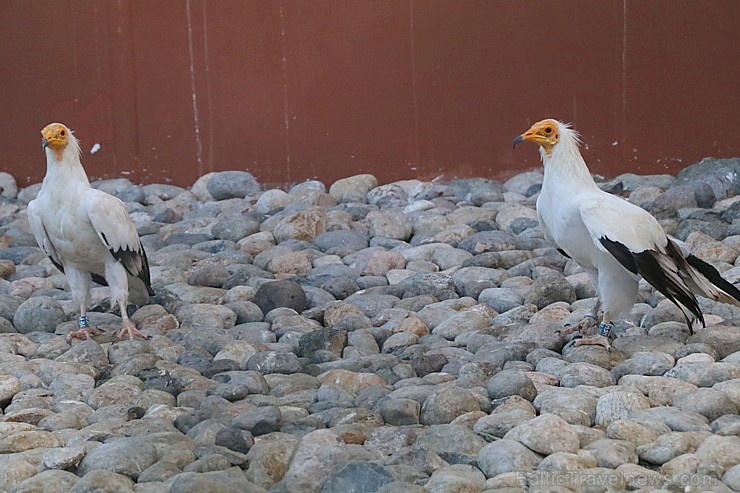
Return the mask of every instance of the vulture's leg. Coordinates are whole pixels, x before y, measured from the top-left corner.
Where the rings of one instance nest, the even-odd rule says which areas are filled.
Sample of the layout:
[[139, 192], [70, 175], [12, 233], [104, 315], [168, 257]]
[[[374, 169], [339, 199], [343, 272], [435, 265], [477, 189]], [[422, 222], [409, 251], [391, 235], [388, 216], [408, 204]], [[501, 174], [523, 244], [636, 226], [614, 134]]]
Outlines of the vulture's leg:
[[577, 340], [574, 344], [574, 346], [587, 345], [599, 345], [604, 347], [607, 351], [611, 351], [612, 347], [609, 341], [609, 336], [613, 328], [613, 323], [610, 321], [611, 317], [606, 311], [599, 326], [599, 335], [587, 336]]
[[558, 333], [563, 336], [568, 335], [575, 332], [579, 332], [581, 334], [588, 334], [592, 329], [598, 325], [598, 312], [599, 312], [601, 303], [598, 297], [590, 314], [587, 314], [585, 318], [575, 325], [568, 325], [559, 330]]
[[122, 264], [116, 261], [106, 264], [106, 279], [110, 287], [111, 293], [111, 306], [118, 305], [121, 315], [123, 321], [122, 328], [118, 334], [117, 338], [120, 342], [125, 339], [133, 340], [135, 338], [148, 339], [148, 337], [141, 333], [130, 320], [127, 313], [127, 309], [129, 290], [128, 279], [127, 274]]
[[67, 336], [67, 341], [74, 339], [86, 340], [103, 332], [90, 325], [87, 313], [87, 308], [90, 302], [90, 278], [89, 274], [83, 273], [72, 266], [66, 267], [66, 277], [74, 298], [80, 307], [80, 314], [78, 318], [78, 330], [70, 332]]
[[128, 317], [127, 310], [126, 311], [127, 304], [125, 300], [123, 301], [119, 301], [119, 305], [121, 310], [121, 314], [123, 321], [122, 328], [117, 337], [119, 341], [124, 341], [127, 337], [130, 341], [136, 338], [149, 339], [149, 337], [138, 330]]

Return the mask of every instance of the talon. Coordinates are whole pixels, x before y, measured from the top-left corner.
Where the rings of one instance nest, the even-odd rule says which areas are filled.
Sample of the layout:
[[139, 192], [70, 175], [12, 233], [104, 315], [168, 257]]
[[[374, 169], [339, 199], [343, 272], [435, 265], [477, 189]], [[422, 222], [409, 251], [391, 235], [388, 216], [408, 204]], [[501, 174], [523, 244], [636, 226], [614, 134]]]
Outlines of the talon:
[[607, 337], [599, 335], [595, 335], [597, 336], [582, 337], [574, 342], [574, 346], [591, 345], [598, 345], [604, 347], [605, 350], [611, 353], [612, 347]]
[[128, 338], [128, 340], [133, 340], [137, 338], [148, 340], [152, 338], [148, 336], [139, 331], [134, 325], [134, 324], [127, 320], [124, 322], [123, 327], [117, 336], [117, 341], [122, 341]]
[[92, 326], [88, 326], [80, 329], [76, 331], [69, 332], [66, 337], [67, 342], [71, 342], [73, 339], [82, 340], [88, 340], [95, 336], [101, 335], [105, 332]]

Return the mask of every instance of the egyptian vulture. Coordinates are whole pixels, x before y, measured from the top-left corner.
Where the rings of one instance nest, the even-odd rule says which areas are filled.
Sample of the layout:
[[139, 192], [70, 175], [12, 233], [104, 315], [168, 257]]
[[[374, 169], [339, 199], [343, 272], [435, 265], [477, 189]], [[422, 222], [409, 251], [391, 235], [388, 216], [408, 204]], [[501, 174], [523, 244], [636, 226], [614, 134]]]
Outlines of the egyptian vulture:
[[81, 308], [78, 322], [79, 330], [70, 334], [71, 338], [87, 338], [101, 332], [90, 325], [87, 313], [90, 302], [91, 280], [110, 287], [111, 306], [118, 305], [123, 322], [118, 338], [146, 338], [129, 319], [126, 310], [130, 293], [134, 304], [144, 305], [152, 294], [148, 261], [136, 230], [123, 203], [118, 199], [102, 191], [92, 188], [80, 161], [80, 147], [77, 139], [65, 125], [53, 122], [42, 130], [42, 145], [47, 161], [47, 170], [38, 196], [29, 203], [27, 211], [30, 224], [38, 244], [56, 267], [65, 274], [75, 302]]
[[[690, 331], [695, 320], [706, 326], [695, 294], [740, 306], [740, 290], [723, 278], [714, 267], [689, 253], [687, 247], [666, 234], [656, 219], [643, 209], [621, 198], [602, 191], [595, 183], [580, 153], [579, 135], [567, 124], [549, 118], [534, 124], [530, 129], [515, 138], [514, 145], [527, 140], [538, 145], [544, 168], [544, 180], [536, 206], [539, 222], [546, 239], [556, 244], [559, 250], [579, 264], [588, 274], [597, 291], [598, 299], [592, 315], [595, 321], [599, 310], [603, 310], [598, 335], [580, 340], [580, 344], [599, 344], [609, 348], [608, 337], [613, 327], [613, 321], [632, 308], [637, 298], [639, 278], [643, 278], [682, 310]], [[583, 329], [589, 325], [585, 321], [578, 325]]]

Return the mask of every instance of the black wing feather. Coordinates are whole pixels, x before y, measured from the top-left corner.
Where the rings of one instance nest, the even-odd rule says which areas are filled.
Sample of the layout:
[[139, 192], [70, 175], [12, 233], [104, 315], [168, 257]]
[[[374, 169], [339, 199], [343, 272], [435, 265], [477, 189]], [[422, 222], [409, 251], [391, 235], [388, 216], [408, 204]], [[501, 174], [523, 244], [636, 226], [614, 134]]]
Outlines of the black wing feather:
[[135, 251], [127, 249], [109, 250], [115, 259], [123, 265], [127, 273], [133, 277], [139, 278], [144, 284], [149, 294], [154, 296], [154, 292], [151, 287], [150, 273], [147, 256], [143, 246], [140, 246], [140, 251]]
[[[658, 257], [664, 255], [656, 251], [648, 250], [638, 253], [631, 252], [627, 247], [603, 236], [599, 241], [622, 265], [632, 273], [641, 275], [645, 280], [672, 302], [682, 311], [690, 330], [692, 330], [692, 321], [683, 307], [687, 309], [705, 326], [704, 318], [696, 297], [684, 282], [680, 283], [665, 274]], [[675, 262], [681, 262], [683, 258], [680, 251], [673, 243], [669, 241], [666, 248], [668, 256]]]
[[634, 255], [630, 250], [621, 243], [613, 241], [606, 237], [602, 237], [598, 240], [605, 248], [621, 265], [634, 274], [639, 273]]
[[692, 255], [688, 255], [686, 258], [687, 263], [698, 271], [708, 279], [713, 284], [740, 302], [740, 290], [730, 282], [724, 279], [716, 269], [710, 264]]

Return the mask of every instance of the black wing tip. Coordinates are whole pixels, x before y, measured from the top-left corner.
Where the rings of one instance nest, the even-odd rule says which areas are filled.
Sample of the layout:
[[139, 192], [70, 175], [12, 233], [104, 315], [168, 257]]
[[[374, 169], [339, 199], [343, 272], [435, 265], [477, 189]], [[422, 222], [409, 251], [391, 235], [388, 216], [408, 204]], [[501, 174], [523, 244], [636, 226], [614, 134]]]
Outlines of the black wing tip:
[[730, 282], [723, 278], [717, 269], [707, 262], [693, 255], [688, 255], [686, 258], [687, 263], [698, 271], [708, 279], [713, 284], [740, 302], [740, 290]]

